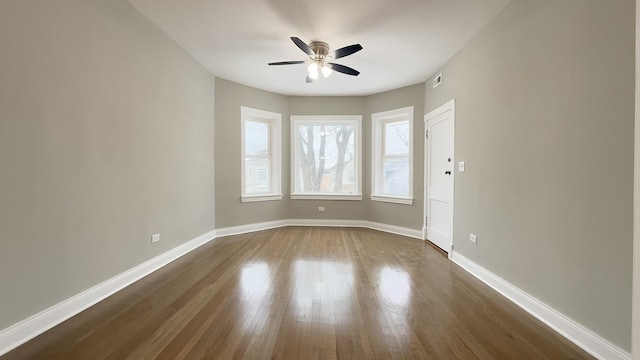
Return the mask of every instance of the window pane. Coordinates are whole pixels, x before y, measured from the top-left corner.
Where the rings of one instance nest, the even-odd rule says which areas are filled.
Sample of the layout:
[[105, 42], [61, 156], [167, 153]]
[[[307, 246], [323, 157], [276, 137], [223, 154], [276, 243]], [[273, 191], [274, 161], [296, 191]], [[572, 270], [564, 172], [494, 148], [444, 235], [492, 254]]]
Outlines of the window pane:
[[385, 136], [384, 140], [385, 148], [384, 155], [400, 155], [409, 153], [409, 145], [410, 141], [409, 136], [409, 125], [407, 121], [397, 122], [386, 124], [384, 126], [384, 132]]
[[383, 179], [384, 185], [383, 194], [388, 195], [409, 196], [409, 162], [408, 158], [383, 159], [383, 166], [384, 170]]
[[351, 124], [338, 125], [327, 123], [328, 124], [301, 125], [297, 126], [298, 135], [297, 139], [298, 143], [296, 147], [297, 157], [296, 172], [296, 187], [298, 192], [341, 193], [354, 193], [356, 178], [355, 147], [355, 126]]
[[270, 175], [269, 171], [270, 167], [270, 163], [269, 159], [263, 158], [255, 158], [245, 157], [245, 193], [249, 194], [270, 193], [270, 182], [269, 184]]
[[245, 121], [245, 155], [250, 156], [269, 156], [269, 124], [263, 122]]

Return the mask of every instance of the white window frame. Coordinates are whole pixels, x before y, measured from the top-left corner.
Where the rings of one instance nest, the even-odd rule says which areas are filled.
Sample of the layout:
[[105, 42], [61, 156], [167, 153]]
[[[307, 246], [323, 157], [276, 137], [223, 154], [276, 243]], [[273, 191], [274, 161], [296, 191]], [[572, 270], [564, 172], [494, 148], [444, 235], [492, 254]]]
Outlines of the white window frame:
[[[413, 156], [414, 140], [413, 136], [414, 106], [387, 111], [372, 114], [372, 143], [371, 148], [372, 166], [371, 177], [372, 175], [371, 200], [376, 201], [393, 203], [409, 205], [413, 205]], [[387, 194], [383, 193], [384, 183], [384, 179], [383, 175], [384, 169], [383, 164], [384, 152], [384, 126], [389, 123], [400, 122], [408, 121], [409, 129], [409, 151], [408, 155], [409, 159], [409, 192], [408, 196], [400, 196]]]
[[[291, 193], [290, 198], [296, 200], [362, 200], [362, 115], [291, 115]], [[296, 166], [297, 162], [297, 157], [296, 146], [299, 134], [297, 125], [305, 123], [311, 124], [326, 123], [349, 123], [354, 125], [355, 129], [354, 139], [355, 161], [355, 168], [357, 179], [354, 185], [354, 189], [351, 194], [341, 193], [311, 193], [297, 192], [297, 183], [296, 178], [297, 170]]]
[[[241, 106], [241, 202], [273, 201], [282, 199], [281, 180], [281, 114]], [[257, 194], [245, 194], [245, 121], [260, 122], [265, 123], [269, 125], [269, 143], [270, 163], [271, 167], [270, 172], [271, 176], [270, 181], [270, 192]]]

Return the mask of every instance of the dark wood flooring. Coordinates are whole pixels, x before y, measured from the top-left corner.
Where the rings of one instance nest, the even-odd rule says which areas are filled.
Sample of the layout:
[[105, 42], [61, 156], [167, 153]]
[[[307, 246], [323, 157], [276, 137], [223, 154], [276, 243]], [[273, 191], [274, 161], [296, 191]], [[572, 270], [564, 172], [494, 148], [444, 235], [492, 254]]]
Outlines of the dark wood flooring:
[[217, 239], [172, 263], [0, 358], [4, 360], [23, 359], [69, 360], [75, 359], [444, 359], [586, 359], [591, 357], [448, 260], [444, 253], [421, 241], [366, 229], [290, 227]]

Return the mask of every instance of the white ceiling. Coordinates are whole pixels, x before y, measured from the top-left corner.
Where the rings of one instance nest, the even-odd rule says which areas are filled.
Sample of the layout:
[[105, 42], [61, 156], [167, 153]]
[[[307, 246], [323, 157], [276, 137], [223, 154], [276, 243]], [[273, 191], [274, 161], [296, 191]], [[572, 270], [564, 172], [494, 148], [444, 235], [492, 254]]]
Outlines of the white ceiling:
[[[508, 0], [234, 0], [128, 0], [131, 4], [160, 28], [198, 61], [216, 76], [254, 87], [287, 95], [368, 95], [424, 81], [450, 58], [507, 4]], [[308, 43], [314, 40], [327, 41], [332, 50], [356, 43], [363, 45], [363, 51], [334, 61], [358, 69], [362, 73], [355, 77], [334, 72], [329, 78], [321, 78], [310, 84], [305, 84], [306, 65], [268, 66], [268, 62], [295, 60], [307, 60], [308, 56], [291, 43], [290, 36], [296, 36]]]

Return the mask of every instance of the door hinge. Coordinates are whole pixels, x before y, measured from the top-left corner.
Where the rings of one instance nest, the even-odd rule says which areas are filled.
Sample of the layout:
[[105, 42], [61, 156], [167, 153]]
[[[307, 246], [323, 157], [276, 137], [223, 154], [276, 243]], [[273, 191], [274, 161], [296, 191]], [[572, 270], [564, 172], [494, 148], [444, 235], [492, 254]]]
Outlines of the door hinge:
[[425, 226], [429, 225], [428, 224], [428, 217], [425, 217]]
[[428, 139], [429, 132], [428, 129], [425, 133], [426, 138]]

